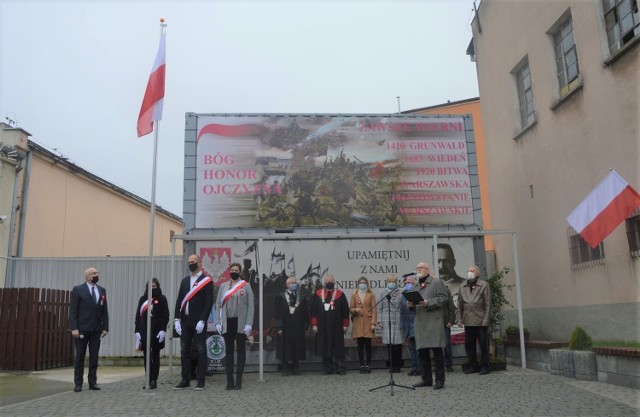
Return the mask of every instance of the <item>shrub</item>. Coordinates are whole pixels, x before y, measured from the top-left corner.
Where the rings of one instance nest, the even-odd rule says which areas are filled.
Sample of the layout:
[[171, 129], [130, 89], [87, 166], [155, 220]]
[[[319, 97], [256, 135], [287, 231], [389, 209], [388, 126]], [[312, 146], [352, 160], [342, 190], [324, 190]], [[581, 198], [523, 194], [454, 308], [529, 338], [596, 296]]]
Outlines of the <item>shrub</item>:
[[[506, 327], [505, 332], [510, 334], [519, 333], [519, 326], [517, 325], [508, 325], [510, 326]], [[529, 331], [526, 327], [522, 329], [524, 334], [528, 334], [529, 332]]]
[[586, 331], [580, 326], [576, 326], [570, 337], [569, 341], [568, 346], [570, 350], [586, 351], [591, 350], [593, 344], [592, 339]]
[[511, 290], [515, 285], [505, 284], [503, 281], [504, 276], [510, 272], [509, 267], [505, 267], [499, 271], [494, 272], [488, 280], [490, 288], [491, 295], [490, 326], [491, 330], [498, 330], [503, 319], [502, 308], [504, 306], [512, 306], [507, 299], [505, 294], [505, 290]]

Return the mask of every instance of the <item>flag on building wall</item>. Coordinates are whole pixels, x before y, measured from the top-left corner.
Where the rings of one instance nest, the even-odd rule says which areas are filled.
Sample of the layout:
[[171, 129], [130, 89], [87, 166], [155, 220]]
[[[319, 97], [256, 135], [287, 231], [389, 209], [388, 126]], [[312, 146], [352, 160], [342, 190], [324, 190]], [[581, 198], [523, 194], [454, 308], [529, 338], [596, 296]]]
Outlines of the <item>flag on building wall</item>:
[[166, 36], [163, 32], [159, 47], [153, 67], [147, 85], [137, 124], [137, 132], [139, 137], [149, 134], [153, 131], [153, 121], [161, 120], [162, 116], [163, 104], [165, 89], [166, 48], [165, 41]]
[[640, 194], [634, 189], [615, 171], [611, 171], [607, 177], [581, 202], [567, 218], [568, 222], [593, 249], [636, 209], [640, 206]]

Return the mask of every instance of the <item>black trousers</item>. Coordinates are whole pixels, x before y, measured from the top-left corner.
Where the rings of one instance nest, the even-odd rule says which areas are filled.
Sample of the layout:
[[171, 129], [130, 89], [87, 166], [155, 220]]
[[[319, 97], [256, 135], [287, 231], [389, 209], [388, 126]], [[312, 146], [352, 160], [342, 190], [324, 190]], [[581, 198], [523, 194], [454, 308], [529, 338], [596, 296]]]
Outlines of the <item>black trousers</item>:
[[364, 337], [360, 337], [356, 339], [357, 343], [357, 350], [360, 366], [370, 365], [372, 360], [372, 345], [371, 338]]
[[434, 348], [424, 348], [418, 349], [421, 367], [421, 375], [424, 382], [431, 384], [433, 383], [431, 364], [430, 351], [433, 351], [435, 366], [435, 382], [444, 384], [445, 379], [444, 358], [443, 348], [437, 347]]
[[204, 382], [208, 364], [206, 349], [206, 331], [199, 334], [196, 331], [197, 320], [184, 318], [181, 320], [182, 332], [180, 337], [181, 347], [181, 355], [182, 381], [190, 381], [191, 377], [191, 366], [192, 344], [194, 344], [198, 353], [197, 376], [198, 382]]
[[88, 346], [89, 354], [89, 361], [88, 382], [90, 386], [97, 385], [97, 379], [98, 357], [100, 347], [102, 331], [93, 331], [89, 332], [81, 332], [79, 333], [85, 337], [81, 338], [75, 338], [74, 382], [76, 386], [83, 386], [84, 367], [86, 352]]
[[227, 318], [227, 331], [223, 336], [225, 343], [225, 370], [227, 374], [233, 374], [234, 369], [234, 350], [237, 354], [236, 374], [242, 374], [244, 369], [246, 358], [246, 335], [243, 333], [238, 333], [238, 318]]
[[[151, 338], [150, 361], [150, 381], [157, 381], [159, 375], [160, 361], [160, 354], [161, 348], [157, 338], [152, 333]], [[144, 357], [144, 361], [145, 373], [146, 375], [146, 366], [147, 356], [149, 349], [146, 348], [146, 332], [141, 336], [144, 338], [142, 344], [142, 348]]]
[[402, 359], [402, 344], [388, 344], [388, 350], [390, 367], [392, 371], [398, 371], [401, 369]]
[[[484, 326], [464, 326], [465, 334], [465, 349], [468, 357], [469, 365], [473, 369], [483, 368], [489, 371], [490, 367], [489, 360], [488, 327]], [[478, 365], [477, 356], [476, 341], [480, 345], [481, 357], [481, 362], [480, 366]]]
[[294, 337], [297, 335], [292, 335], [290, 338], [285, 334], [282, 341], [283, 345], [283, 349], [282, 358], [283, 369], [287, 369], [293, 371], [298, 369], [299, 365], [300, 337]]

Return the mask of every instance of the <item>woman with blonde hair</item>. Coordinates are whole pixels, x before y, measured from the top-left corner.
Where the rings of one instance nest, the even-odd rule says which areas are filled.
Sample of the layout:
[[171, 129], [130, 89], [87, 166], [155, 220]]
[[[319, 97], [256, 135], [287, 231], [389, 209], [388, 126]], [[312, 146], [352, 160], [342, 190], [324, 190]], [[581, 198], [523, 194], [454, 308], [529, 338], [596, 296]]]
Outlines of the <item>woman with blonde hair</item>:
[[360, 373], [371, 373], [370, 367], [372, 358], [372, 340], [375, 336], [375, 330], [377, 321], [376, 312], [376, 299], [375, 294], [371, 291], [368, 279], [363, 276], [357, 280], [358, 287], [351, 297], [350, 304], [350, 308], [352, 323], [352, 338], [357, 341], [357, 349], [360, 365]]

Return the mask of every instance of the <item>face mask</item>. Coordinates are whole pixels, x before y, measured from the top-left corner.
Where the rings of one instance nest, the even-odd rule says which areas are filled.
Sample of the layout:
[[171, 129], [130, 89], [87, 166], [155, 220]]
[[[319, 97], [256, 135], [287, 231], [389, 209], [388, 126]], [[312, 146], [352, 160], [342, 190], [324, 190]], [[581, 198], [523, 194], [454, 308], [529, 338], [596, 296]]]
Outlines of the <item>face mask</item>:
[[467, 274], [468, 280], [472, 280], [475, 279], [475, 274], [472, 272], [468, 272], [468, 276]]
[[198, 264], [196, 263], [192, 264], [189, 264], [188, 266], [191, 272], [195, 272], [198, 268]]
[[288, 290], [292, 292], [297, 290], [297, 285], [295, 284], [290, 284], [288, 288], [290, 289]]
[[93, 284], [97, 284], [97, 283], [99, 280], [99, 276], [94, 276], [91, 281]]
[[405, 285], [405, 290], [407, 291], [411, 291], [413, 287], [413, 284], [408, 283], [406, 284]]
[[232, 272], [231, 271], [230, 276], [232, 280], [236, 280], [240, 277], [240, 273], [236, 272]]
[[161, 294], [161, 290], [158, 288], [152, 288], [152, 297], [157, 297]]
[[334, 289], [334, 285], [336, 284], [332, 283], [326, 283], [325, 285], [326, 289], [330, 290]]
[[390, 290], [395, 290], [397, 286], [397, 284], [393, 282], [387, 284], [387, 288]]
[[359, 285], [359, 289], [363, 291], [365, 291], [367, 289], [367, 285], [363, 283], [360, 283]]

